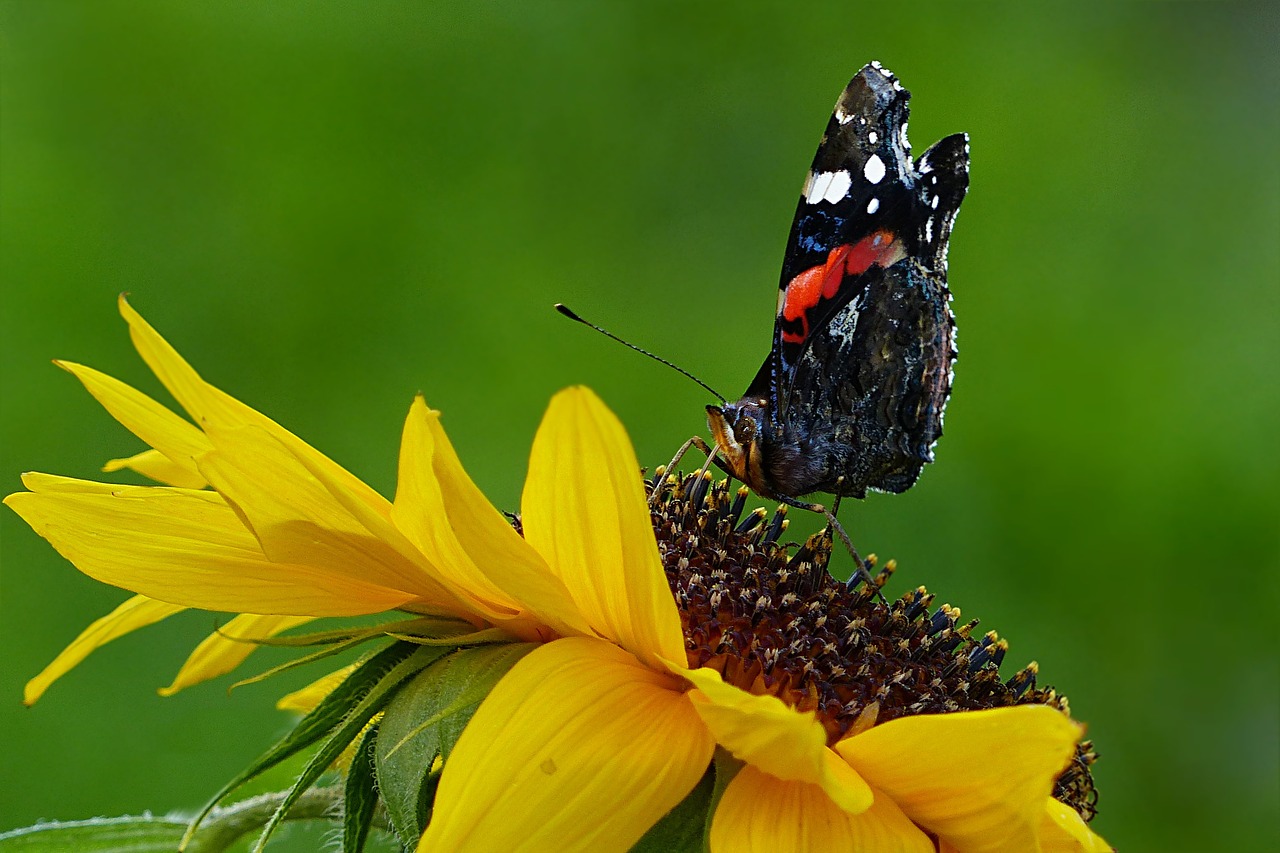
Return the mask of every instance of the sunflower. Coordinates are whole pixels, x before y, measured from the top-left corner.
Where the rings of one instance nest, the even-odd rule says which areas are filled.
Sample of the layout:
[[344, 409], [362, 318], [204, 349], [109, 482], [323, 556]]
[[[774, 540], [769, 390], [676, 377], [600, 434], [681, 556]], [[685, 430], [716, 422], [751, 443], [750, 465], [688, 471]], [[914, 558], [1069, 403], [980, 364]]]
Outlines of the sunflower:
[[[480, 704], [445, 762], [420, 849], [627, 850], [697, 787], [713, 762], [736, 770], [718, 793], [708, 834], [711, 850], [1107, 850], [1062, 786], [1082, 757], [1081, 730], [1050, 693], [1029, 693], [1025, 669], [989, 704], [927, 699], [958, 665], [976, 685], [1002, 654], [1000, 643], [973, 641], [950, 609], [928, 615], [919, 592], [888, 607], [825, 576], [820, 558], [768, 570], [771, 596], [746, 583], [781, 554], [774, 526], [739, 519], [742, 501], [703, 479], [655, 478], [653, 513], [632, 447], [619, 420], [586, 388], [570, 388], [554, 397], [535, 438], [517, 528], [488, 503], [462, 468], [436, 413], [415, 398], [403, 431], [396, 497], [387, 499], [279, 425], [205, 382], [122, 298], [120, 307], [139, 353], [193, 420], [186, 420], [133, 388], [84, 366], [61, 362], [113, 415], [152, 449], [107, 467], [130, 468], [169, 485], [124, 487], [35, 473], [5, 502], [82, 572], [137, 594], [84, 633], [27, 688], [28, 702], [95, 647], [187, 607], [237, 613], [226, 634], [265, 637], [320, 617], [396, 612], [456, 620], [531, 645]], [[914, 701], [894, 700], [909, 677], [879, 672], [872, 694], [850, 692], [865, 668], [855, 652], [912, 626], [918, 641], [894, 640], [913, 659]], [[217, 634], [201, 644], [168, 691], [235, 668], [245, 647]], [[798, 607], [822, 629], [839, 616], [847, 644], [774, 649], [760, 666], [762, 637], [803, 624]], [[732, 555], [717, 547], [707, 516], [727, 535], [754, 538]], [[741, 605], [761, 634], [724, 631]], [[932, 679], [916, 664], [931, 654], [947, 660]], [[702, 574], [708, 546], [717, 566]]]

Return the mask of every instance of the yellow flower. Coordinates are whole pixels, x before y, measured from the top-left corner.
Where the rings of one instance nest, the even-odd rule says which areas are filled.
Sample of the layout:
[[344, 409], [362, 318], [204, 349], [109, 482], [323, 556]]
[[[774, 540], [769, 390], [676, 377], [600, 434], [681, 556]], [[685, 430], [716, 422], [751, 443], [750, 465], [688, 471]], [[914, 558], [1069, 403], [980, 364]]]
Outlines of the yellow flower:
[[[732, 665], [699, 659], [664, 569], [634, 451], [620, 423], [588, 389], [572, 388], [555, 396], [534, 441], [522, 505], [522, 538], [467, 478], [433, 411], [415, 399], [404, 428], [396, 498], [391, 502], [271, 420], [205, 383], [122, 299], [120, 304], [140, 354], [194, 421], [193, 425], [133, 389], [84, 366], [64, 364], [112, 414], [153, 449], [114, 466], [129, 467], [175, 485], [162, 487], [117, 486], [31, 473], [5, 502], [87, 575], [139, 594], [72, 644], [46, 682], [103, 642], [187, 607], [238, 613], [234, 633], [262, 636], [313, 618], [398, 610], [455, 617], [541, 644], [516, 663], [481, 704], [445, 764], [421, 849], [626, 850], [695, 787], [718, 744], [744, 763], [719, 800], [709, 834], [712, 850], [1107, 850], [1073, 809], [1050, 797], [1055, 781], [1075, 756], [1081, 729], [1056, 707], [1032, 704], [876, 721], [873, 702], [855, 721], [838, 723], [762, 679], [725, 678]], [[186, 681], [236, 665], [230, 642], [210, 638]]]

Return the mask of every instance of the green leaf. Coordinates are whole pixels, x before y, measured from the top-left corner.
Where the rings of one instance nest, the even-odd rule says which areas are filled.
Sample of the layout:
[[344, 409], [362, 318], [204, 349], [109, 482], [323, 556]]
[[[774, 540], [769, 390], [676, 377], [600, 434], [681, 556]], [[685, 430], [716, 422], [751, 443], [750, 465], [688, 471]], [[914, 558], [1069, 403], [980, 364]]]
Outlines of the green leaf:
[[686, 797], [652, 827], [632, 849], [632, 853], [701, 853], [704, 848], [704, 832], [709, 823], [709, 811], [717, 783], [717, 776], [713, 764]]
[[357, 705], [349, 711], [316, 752], [263, 830], [261, 836], [253, 848], [254, 853], [260, 853], [273, 832], [293, 804], [332, 764], [357, 737], [373, 717], [385, 707], [402, 682], [421, 671], [446, 653], [447, 649], [409, 645], [413, 652], [383, 674], [367, 692], [363, 693]]
[[337, 727], [364, 695], [405, 659], [421, 651], [421, 647], [400, 643], [394, 643], [368, 657], [336, 688], [322, 700], [310, 713], [306, 714], [288, 734], [221, 788], [205, 805], [190, 824], [184, 844], [196, 830], [203, 819], [223, 797], [247, 781], [319, 740]]
[[379, 789], [393, 827], [405, 845], [414, 844], [425, 826], [437, 775], [431, 772], [436, 757], [447, 758], [479, 704], [517, 661], [534, 648], [534, 644], [505, 644], [494, 646], [483, 646], [455, 651], [420, 673], [400, 690], [383, 715], [378, 734], [376, 769]]
[[377, 726], [371, 726], [365, 732], [355, 752], [345, 781], [343, 823], [343, 853], [362, 853], [371, 827], [378, 800], [374, 770], [377, 730]]
[[4, 853], [66, 853], [71, 850], [80, 853], [172, 853], [177, 849], [186, 827], [186, 822], [182, 820], [144, 816], [130, 816], [113, 818], [98, 818], [80, 821], [48, 823], [10, 831], [0, 834], [0, 850]]

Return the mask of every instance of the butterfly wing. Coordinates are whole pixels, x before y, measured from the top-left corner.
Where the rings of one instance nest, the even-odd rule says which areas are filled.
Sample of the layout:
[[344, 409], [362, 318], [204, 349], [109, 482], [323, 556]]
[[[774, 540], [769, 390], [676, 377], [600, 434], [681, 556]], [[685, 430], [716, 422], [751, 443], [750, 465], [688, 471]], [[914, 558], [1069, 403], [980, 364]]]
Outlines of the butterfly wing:
[[946, 250], [951, 229], [968, 184], [968, 141], [964, 133], [946, 137], [913, 162], [906, 133], [909, 94], [891, 73], [872, 62], [855, 76], [838, 101], [804, 186], [785, 255], [772, 352], [746, 395], [770, 400], [771, 478], [782, 494], [822, 491], [861, 496], [868, 488], [902, 492], [916, 480], [941, 430], [954, 356], [954, 326], [946, 283]]

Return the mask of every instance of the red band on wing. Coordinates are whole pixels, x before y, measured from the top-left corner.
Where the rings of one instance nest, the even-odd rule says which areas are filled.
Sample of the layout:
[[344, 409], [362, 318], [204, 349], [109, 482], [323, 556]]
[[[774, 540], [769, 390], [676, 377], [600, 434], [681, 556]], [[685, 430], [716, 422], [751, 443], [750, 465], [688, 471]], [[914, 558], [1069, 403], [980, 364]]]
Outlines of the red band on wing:
[[898, 245], [895, 233], [883, 230], [875, 232], [848, 249], [846, 267], [849, 274], [856, 275], [866, 271], [871, 265], [889, 266], [901, 257], [902, 246]]
[[783, 319], [793, 322], [798, 321], [803, 325], [800, 333], [784, 330], [782, 336], [784, 343], [802, 343], [810, 333], [809, 314], [822, 300], [834, 298], [838, 293], [845, 276], [862, 274], [872, 265], [889, 266], [904, 256], [903, 247], [896, 241], [894, 233], [884, 230], [875, 232], [853, 245], [845, 244], [832, 248], [824, 265], [812, 267], [795, 276], [787, 286], [782, 311]]
[[792, 343], [801, 343], [808, 334], [808, 321], [804, 313], [816, 306], [822, 297], [827, 270], [825, 266], [815, 266], [795, 276], [787, 287], [783, 310], [783, 315], [786, 320], [793, 321], [799, 320], [803, 325], [802, 333], [783, 331], [783, 340]]

